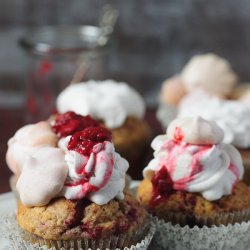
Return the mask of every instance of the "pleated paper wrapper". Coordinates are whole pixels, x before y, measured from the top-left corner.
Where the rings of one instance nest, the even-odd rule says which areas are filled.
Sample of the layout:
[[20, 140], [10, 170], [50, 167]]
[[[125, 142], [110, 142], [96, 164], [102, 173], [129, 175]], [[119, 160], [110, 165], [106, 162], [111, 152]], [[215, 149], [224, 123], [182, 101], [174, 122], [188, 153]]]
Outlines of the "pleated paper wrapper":
[[[250, 210], [246, 210], [241, 212], [219, 214], [213, 218], [196, 218], [197, 225], [192, 227], [188, 226], [184, 224], [191, 221], [187, 216], [175, 214], [171, 221], [176, 223], [166, 222], [163, 220], [157, 220], [157, 231], [153, 240], [152, 245], [156, 249], [187, 250], [185, 249], [200, 250], [215, 250], [230, 249], [234, 250], [236, 249], [243, 250], [250, 248], [250, 223], [249, 218], [250, 214]], [[200, 226], [205, 225], [207, 226]]]

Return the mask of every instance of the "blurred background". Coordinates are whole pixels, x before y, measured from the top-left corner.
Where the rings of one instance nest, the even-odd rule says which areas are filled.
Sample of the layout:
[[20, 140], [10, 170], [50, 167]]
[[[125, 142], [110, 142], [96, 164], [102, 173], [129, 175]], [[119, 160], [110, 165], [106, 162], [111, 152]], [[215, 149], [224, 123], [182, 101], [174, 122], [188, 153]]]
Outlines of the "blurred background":
[[162, 81], [173, 74], [178, 73], [192, 55], [205, 52], [214, 52], [228, 59], [242, 80], [250, 80], [249, 66], [250, 62], [249, 52], [250, 48], [250, 2], [246, 0], [217, 0], [191, 0], [187, 1], [181, 0], [135, 0], [118, 1], [78, 0], [71, 1], [61, 0], [21, 0], [0, 0], [0, 106], [19, 107], [24, 103], [24, 90], [27, 77], [28, 58], [18, 46], [17, 41], [25, 32], [28, 28], [49, 25], [60, 25], [65, 24], [80, 25], [85, 24], [98, 25], [103, 6], [108, 3], [113, 5], [118, 9], [120, 14], [114, 29], [114, 35], [116, 43], [105, 60], [105, 67], [104, 78], [112, 78], [130, 83], [146, 97], [148, 105], [153, 106], [157, 105], [157, 96]]
[[[5, 164], [4, 156], [7, 148], [6, 142], [24, 122], [27, 98], [27, 90], [30, 84], [30, 74], [41, 57], [32, 57], [18, 45], [18, 39], [25, 36], [29, 39], [32, 33], [27, 36], [27, 30], [48, 25], [99, 25], [104, 6], [109, 3], [119, 10], [119, 15], [113, 31], [111, 48], [103, 59], [102, 64], [94, 63], [92, 69], [102, 70], [101, 74], [92, 73], [91, 78], [101, 79], [112, 78], [119, 81], [125, 81], [134, 87], [145, 97], [148, 107], [153, 108], [157, 107], [158, 95], [162, 81], [172, 75], [177, 74], [191, 57], [196, 54], [208, 52], [213, 52], [227, 59], [242, 81], [248, 81], [250, 77], [250, 53], [250, 1], [246, 0], [162, 0], [128, 0], [124, 1], [90, 0], [76, 0], [72, 1], [64, 0], [0, 0], [0, 130], [0, 163], [2, 167], [0, 171], [0, 185], [10, 173]], [[7, 181], [4, 186], [0, 186], [0, 193], [9, 189]], [[63, 74], [65, 70], [58, 67], [57, 72], [58, 77]], [[50, 64], [44, 63], [45, 70], [50, 69]], [[56, 78], [52, 82], [56, 83]]]

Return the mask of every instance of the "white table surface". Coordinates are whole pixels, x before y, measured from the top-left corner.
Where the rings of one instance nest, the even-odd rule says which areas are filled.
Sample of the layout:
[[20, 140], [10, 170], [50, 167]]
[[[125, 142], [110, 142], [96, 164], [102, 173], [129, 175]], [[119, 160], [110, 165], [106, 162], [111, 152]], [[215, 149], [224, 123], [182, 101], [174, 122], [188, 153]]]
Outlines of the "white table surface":
[[[15, 211], [16, 209], [16, 200], [12, 192], [8, 192], [0, 195], [0, 218], [5, 215], [10, 214], [10, 213]], [[1, 236], [2, 235], [0, 231], [0, 249], [1, 250], [11, 250], [10, 246], [8, 241], [2, 237]]]

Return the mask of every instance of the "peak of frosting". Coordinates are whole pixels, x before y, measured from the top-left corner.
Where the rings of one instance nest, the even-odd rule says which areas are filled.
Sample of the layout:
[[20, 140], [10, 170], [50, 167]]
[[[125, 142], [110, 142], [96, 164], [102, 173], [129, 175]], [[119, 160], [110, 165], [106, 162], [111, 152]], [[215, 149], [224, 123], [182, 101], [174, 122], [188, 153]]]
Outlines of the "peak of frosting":
[[224, 59], [214, 54], [210, 53], [209, 54], [199, 55], [193, 57], [182, 70], [181, 76], [187, 89], [189, 93], [198, 87], [202, 87], [205, 90], [216, 95], [221, 96], [228, 96], [237, 82], [237, 75], [233, 71], [229, 63]]
[[199, 192], [206, 200], [216, 200], [221, 198], [222, 196], [231, 194], [236, 183], [242, 179], [244, 170], [239, 152], [233, 146], [222, 143], [223, 133], [219, 127], [213, 122], [205, 120], [199, 117], [193, 118], [189, 117], [175, 120], [170, 125], [167, 134], [158, 136], [152, 141], [152, 147], [154, 150], [154, 158], [143, 171], [144, 177], [151, 180], [153, 185], [153, 195], [152, 202], [157, 202], [161, 196], [167, 197], [173, 190], [192, 192]]
[[142, 98], [137, 91], [125, 83], [120, 82], [116, 82], [112, 80], [100, 81], [95, 81], [91, 80], [91, 81], [74, 84], [70, 85], [60, 93], [57, 99], [57, 108], [60, 113], [63, 113], [69, 111], [73, 111], [82, 115], [90, 115], [99, 120], [103, 120], [106, 126], [110, 128], [115, 128], [121, 126], [129, 115], [130, 116], [142, 119], [145, 113], [145, 104]]
[[88, 127], [95, 127], [100, 126], [100, 124], [89, 116], [90, 115], [82, 116], [72, 111], [68, 111], [68, 112], [61, 114], [59, 114], [55, 115], [52, 126], [53, 131], [60, 137], [65, 137], [69, 135], [71, 135]]
[[169, 126], [167, 130], [167, 134], [169, 138], [170, 139], [178, 142], [179, 141], [183, 141], [192, 144], [208, 145], [221, 143], [224, 135], [222, 129], [213, 121], [209, 121], [204, 119], [199, 116], [194, 116], [196, 117], [186, 117], [177, 119], [172, 122]]
[[82, 155], [75, 151], [66, 151], [65, 159], [69, 167], [69, 171], [66, 182], [62, 191], [62, 195], [69, 199], [80, 199], [84, 197], [88, 197], [92, 201], [100, 205], [102, 205], [114, 198], [123, 199], [123, 190], [125, 186], [125, 174], [128, 168], [128, 162], [115, 152], [113, 144], [108, 141], [103, 142], [95, 145], [92, 152], [89, 156]]

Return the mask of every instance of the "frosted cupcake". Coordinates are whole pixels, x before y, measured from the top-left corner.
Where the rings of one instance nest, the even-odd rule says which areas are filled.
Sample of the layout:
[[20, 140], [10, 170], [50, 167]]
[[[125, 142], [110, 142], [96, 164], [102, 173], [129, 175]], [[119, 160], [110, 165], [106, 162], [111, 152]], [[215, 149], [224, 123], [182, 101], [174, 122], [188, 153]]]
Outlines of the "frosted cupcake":
[[239, 101], [233, 100], [222, 100], [217, 97], [209, 95], [208, 93], [201, 90], [196, 90], [191, 94], [185, 97], [180, 104], [178, 108], [177, 117], [184, 117], [188, 116], [199, 115], [206, 119], [215, 121], [224, 131], [224, 136], [223, 143], [233, 144], [239, 151], [242, 157], [245, 168], [245, 174], [244, 179], [246, 183], [250, 184], [250, 120], [250, 110], [247, 105]]
[[[32, 244], [37, 246], [60, 249], [61, 247], [78, 249], [99, 248], [104, 249], [109, 248], [114, 249], [118, 247], [123, 248], [138, 244], [138, 249], [143, 248], [149, 244], [153, 234], [154, 226], [150, 229], [145, 211], [133, 197], [123, 192], [125, 185], [125, 177], [128, 166], [128, 162], [115, 152], [111, 134], [106, 128], [99, 126], [97, 122], [88, 116], [84, 117], [70, 112], [56, 118], [52, 126], [49, 121], [45, 122], [44, 131], [41, 131], [40, 138], [47, 142], [39, 145], [30, 143], [37, 139], [40, 123], [31, 125], [32, 131], [37, 130], [37, 135], [29, 130], [22, 134], [22, 140], [26, 136], [26, 142], [22, 141], [24, 157], [18, 166], [19, 177], [17, 183], [17, 190], [20, 196], [20, 202], [18, 203], [17, 220], [19, 226], [22, 230], [14, 237], [17, 244], [26, 245], [32, 248]], [[12, 141], [11, 147], [20, 147], [20, 141]], [[15, 154], [12, 150], [8, 157], [14, 162]], [[26, 145], [31, 150], [26, 150]]]
[[193, 56], [188, 63], [184, 67], [181, 73], [178, 75], [166, 80], [162, 86], [160, 98], [160, 107], [157, 114], [158, 117], [164, 128], [166, 128], [171, 121], [175, 118], [176, 113], [176, 109], [185, 96], [191, 93], [197, 89], [201, 89], [212, 95], [218, 96], [220, 98], [225, 99], [230, 98], [238, 81], [238, 77], [232, 69], [228, 61], [212, 53], [206, 54]]
[[57, 109], [60, 114], [69, 111], [73, 111], [82, 115], [90, 115], [99, 121], [104, 124], [104, 126], [111, 130], [113, 137], [113, 141], [117, 151], [125, 158], [128, 160], [131, 166], [129, 172], [134, 177], [138, 177], [139, 167], [141, 163], [145, 148], [148, 144], [150, 137], [150, 130], [148, 125], [143, 119], [145, 112], [145, 104], [142, 98], [136, 90], [123, 83], [119, 83], [112, 80], [108, 80], [104, 81], [92, 81], [70, 85], [60, 93], [57, 99]]
[[162, 135], [155, 138], [152, 144], [154, 151], [154, 158], [143, 171], [144, 179], [138, 189], [138, 197], [142, 204], [150, 211], [163, 221], [159, 222], [160, 228], [157, 234], [158, 240], [166, 249], [203, 249], [235, 247], [239, 244], [244, 244], [245, 249], [250, 238], [247, 232], [250, 225], [249, 221], [250, 215], [250, 192], [248, 187], [241, 181], [243, 176], [244, 170], [240, 155], [236, 149], [231, 145], [222, 143], [223, 139], [223, 132], [215, 122], [205, 120], [199, 117], [178, 118], [170, 124], [166, 135]]

